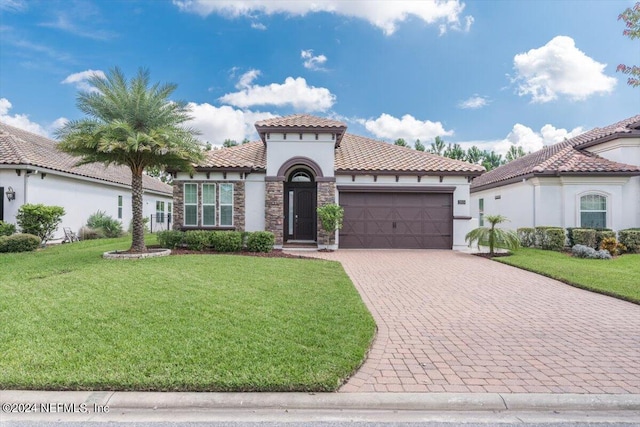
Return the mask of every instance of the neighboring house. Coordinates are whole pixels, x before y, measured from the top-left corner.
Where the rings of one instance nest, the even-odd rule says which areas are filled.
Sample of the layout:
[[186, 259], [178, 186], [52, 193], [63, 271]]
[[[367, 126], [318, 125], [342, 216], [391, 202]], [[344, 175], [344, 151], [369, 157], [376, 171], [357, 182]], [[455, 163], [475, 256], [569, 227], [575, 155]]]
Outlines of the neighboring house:
[[[62, 227], [69, 227], [76, 232], [85, 224], [89, 216], [99, 210], [122, 221], [125, 231], [129, 226], [132, 217], [131, 202], [131, 173], [128, 168], [120, 166], [105, 167], [100, 164], [75, 166], [79, 159], [56, 149], [56, 141], [5, 124], [0, 122], [0, 220], [16, 224], [16, 215], [20, 206], [27, 203], [63, 206], [66, 213], [62, 219], [62, 223], [54, 237], [59, 239], [63, 236]], [[143, 198], [144, 214], [148, 219], [153, 215], [154, 229], [166, 229], [167, 214], [172, 212], [172, 187], [152, 177], [144, 176], [143, 181], [144, 191]], [[8, 200], [10, 195], [15, 195], [15, 200]]]
[[640, 226], [640, 114], [603, 128], [597, 128], [518, 159], [475, 178], [471, 186], [472, 216], [480, 218], [481, 226], [483, 215], [498, 214], [506, 216], [510, 221], [509, 228], [544, 226], [606, 228], [617, 230]]
[[330, 203], [338, 203], [345, 209], [344, 226], [336, 237], [339, 248], [437, 248], [448, 249], [465, 247], [464, 236], [474, 226], [470, 215], [469, 190], [471, 179], [483, 173], [483, 167], [346, 133], [347, 126], [343, 122], [307, 115], [294, 115], [261, 121], [255, 125], [261, 141], [209, 152], [204, 162], [195, 168], [195, 173], [176, 173], [174, 177], [175, 229], [232, 229], [246, 231], [266, 230], [275, 233], [277, 248], [289, 244], [307, 244], [322, 247], [326, 242], [317, 217], [316, 207]]

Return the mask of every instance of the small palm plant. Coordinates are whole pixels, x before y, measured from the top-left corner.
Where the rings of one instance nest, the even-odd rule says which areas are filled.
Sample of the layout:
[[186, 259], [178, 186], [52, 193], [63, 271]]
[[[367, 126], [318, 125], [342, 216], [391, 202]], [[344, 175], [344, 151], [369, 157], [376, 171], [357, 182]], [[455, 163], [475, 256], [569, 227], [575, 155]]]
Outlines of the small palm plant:
[[512, 250], [516, 249], [520, 246], [520, 242], [516, 232], [495, 227], [496, 225], [508, 221], [506, 217], [499, 215], [487, 215], [483, 219], [490, 223], [490, 227], [480, 227], [470, 231], [465, 237], [465, 241], [469, 241], [469, 247], [476, 241], [478, 246], [488, 246], [491, 257], [495, 254], [494, 249], [497, 247]]

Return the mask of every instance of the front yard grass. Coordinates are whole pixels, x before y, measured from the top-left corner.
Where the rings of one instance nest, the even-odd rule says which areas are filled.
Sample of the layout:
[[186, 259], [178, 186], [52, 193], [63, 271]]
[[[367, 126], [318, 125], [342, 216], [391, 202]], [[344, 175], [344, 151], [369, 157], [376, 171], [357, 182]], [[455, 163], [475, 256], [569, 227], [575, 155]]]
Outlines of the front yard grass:
[[33, 253], [0, 254], [0, 389], [210, 391], [333, 391], [362, 363], [375, 331], [374, 321], [339, 263], [329, 261], [220, 255], [188, 255], [140, 260], [102, 260], [101, 252], [128, 247], [128, 239], [108, 239], [66, 244]]
[[611, 260], [584, 259], [576, 258], [564, 253], [528, 248], [522, 248], [514, 252], [513, 256], [494, 258], [494, 260], [547, 276], [578, 287], [640, 304], [640, 254], [629, 254], [617, 257]]

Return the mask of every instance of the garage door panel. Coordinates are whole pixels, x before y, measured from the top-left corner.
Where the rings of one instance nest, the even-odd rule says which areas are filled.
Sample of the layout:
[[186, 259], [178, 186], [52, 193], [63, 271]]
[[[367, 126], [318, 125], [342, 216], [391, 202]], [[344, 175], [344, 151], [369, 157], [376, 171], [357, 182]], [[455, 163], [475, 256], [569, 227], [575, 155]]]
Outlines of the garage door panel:
[[343, 228], [340, 233], [340, 248], [441, 248], [452, 249], [453, 215], [452, 194], [432, 193], [352, 193], [348, 192], [340, 194], [340, 202], [345, 211]]

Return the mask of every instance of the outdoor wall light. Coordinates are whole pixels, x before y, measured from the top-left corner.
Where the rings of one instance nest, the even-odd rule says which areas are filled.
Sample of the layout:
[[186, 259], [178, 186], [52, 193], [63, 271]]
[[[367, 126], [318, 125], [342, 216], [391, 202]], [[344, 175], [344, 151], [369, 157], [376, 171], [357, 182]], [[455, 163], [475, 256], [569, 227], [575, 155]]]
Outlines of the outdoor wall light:
[[10, 185], [5, 193], [9, 202], [15, 200], [16, 194], [12, 187]]

